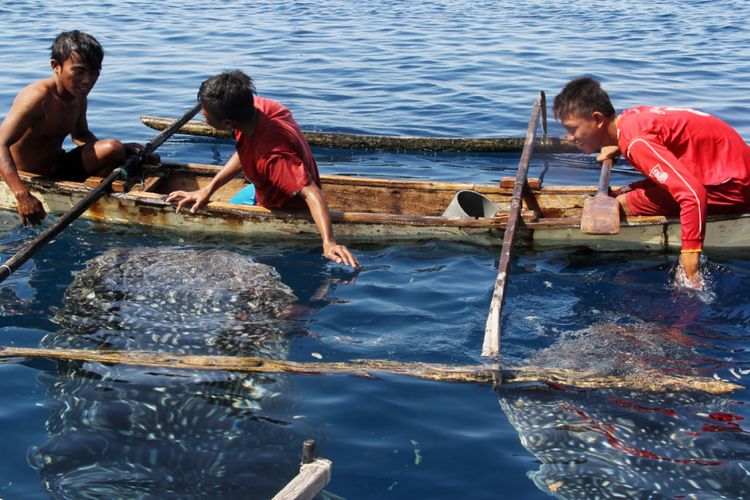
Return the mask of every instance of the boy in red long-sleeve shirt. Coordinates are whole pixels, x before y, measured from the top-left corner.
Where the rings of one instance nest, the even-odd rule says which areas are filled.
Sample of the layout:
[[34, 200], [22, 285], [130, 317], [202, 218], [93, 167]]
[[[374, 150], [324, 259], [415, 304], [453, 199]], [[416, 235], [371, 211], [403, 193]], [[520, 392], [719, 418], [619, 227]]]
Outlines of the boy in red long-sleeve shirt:
[[570, 81], [555, 99], [553, 109], [555, 117], [559, 118], [568, 135], [568, 139], [588, 154], [601, 150], [598, 160], [614, 157], [622, 153], [631, 164], [648, 178], [632, 184], [615, 193], [626, 215], [679, 215], [682, 228], [682, 252], [679, 258], [690, 286], [700, 287], [699, 259], [703, 246], [707, 214], [750, 212], [750, 148], [732, 127], [715, 117], [696, 110], [645, 106], [631, 108], [617, 115], [607, 94], [596, 80], [585, 77]]

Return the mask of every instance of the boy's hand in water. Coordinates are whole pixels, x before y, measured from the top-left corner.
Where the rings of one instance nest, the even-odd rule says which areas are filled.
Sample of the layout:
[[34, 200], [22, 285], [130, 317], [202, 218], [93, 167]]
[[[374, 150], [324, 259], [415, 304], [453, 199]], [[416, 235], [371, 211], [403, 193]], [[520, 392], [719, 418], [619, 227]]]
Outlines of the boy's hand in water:
[[687, 252], [680, 255], [680, 265], [677, 271], [676, 278], [677, 285], [694, 289], [703, 290], [705, 287], [705, 282], [700, 272], [700, 252]]

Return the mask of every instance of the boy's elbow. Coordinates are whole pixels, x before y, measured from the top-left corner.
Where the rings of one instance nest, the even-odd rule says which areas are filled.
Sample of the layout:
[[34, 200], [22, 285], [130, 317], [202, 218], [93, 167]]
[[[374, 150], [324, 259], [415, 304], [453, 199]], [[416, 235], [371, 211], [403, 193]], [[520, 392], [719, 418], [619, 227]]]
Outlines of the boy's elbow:
[[312, 182], [308, 182], [307, 184], [300, 189], [297, 193], [301, 197], [308, 202], [323, 195], [317, 185]]

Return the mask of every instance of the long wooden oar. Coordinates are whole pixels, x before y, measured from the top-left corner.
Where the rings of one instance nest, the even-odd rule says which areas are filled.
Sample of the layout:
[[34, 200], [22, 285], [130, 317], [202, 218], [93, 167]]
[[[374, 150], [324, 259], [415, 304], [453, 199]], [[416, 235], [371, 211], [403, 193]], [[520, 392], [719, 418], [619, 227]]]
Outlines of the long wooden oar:
[[170, 127], [160, 133], [150, 142], [145, 146], [142, 152], [128, 158], [121, 168], [116, 169], [95, 188], [66, 213], [62, 215], [58, 221], [21, 248], [17, 253], [0, 266], [0, 283], [8, 277], [27, 260], [75, 220], [84, 212], [109, 189], [112, 183], [137, 165], [141, 163], [146, 156], [151, 154], [183, 125], [193, 117], [200, 109], [200, 103], [197, 103]]
[[545, 106], [546, 99], [543, 91], [535, 102], [529, 124], [510, 203], [510, 212], [504, 235], [497, 277], [486, 324], [484, 340], [482, 350], [482, 356], [489, 357], [497, 357], [500, 352], [501, 315], [504, 299], [516, 230], [520, 217], [524, 189], [526, 182], [529, 162], [533, 151], [536, 131], [541, 109]]
[[581, 221], [581, 232], [588, 234], [618, 234], [620, 230], [620, 208], [619, 203], [616, 199], [608, 195], [609, 178], [613, 162], [610, 158], [603, 161], [598, 187], [597, 195], [585, 199]]
[[[521, 152], [525, 141], [523, 137], [456, 138], [444, 137], [419, 137], [366, 135], [304, 131], [305, 136], [311, 146], [363, 150], [467, 152]], [[177, 133], [204, 137], [231, 138], [231, 132], [216, 129], [200, 121], [189, 121]], [[577, 148], [562, 137], [547, 137], [546, 133], [535, 145], [537, 151], [551, 152], [576, 152]], [[174, 123], [171, 119], [147, 116], [140, 116], [141, 121], [150, 128], [163, 129]]]

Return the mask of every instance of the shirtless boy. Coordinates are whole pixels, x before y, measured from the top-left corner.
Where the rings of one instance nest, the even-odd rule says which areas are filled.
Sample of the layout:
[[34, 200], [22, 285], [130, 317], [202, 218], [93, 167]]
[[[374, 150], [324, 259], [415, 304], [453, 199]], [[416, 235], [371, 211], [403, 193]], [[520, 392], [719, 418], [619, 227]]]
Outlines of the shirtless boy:
[[233, 129], [236, 141], [236, 151], [208, 185], [196, 191], [175, 191], [168, 196], [167, 201], [177, 202], [176, 211], [184, 206], [189, 207], [193, 213], [208, 202], [214, 192], [242, 172], [253, 183], [258, 205], [268, 208], [308, 208], [321, 236], [323, 245], [323, 255], [334, 262], [359, 267], [357, 260], [344, 245], [337, 244], [334, 238], [327, 202], [320, 188], [319, 172], [308, 143], [301, 130], [288, 109], [275, 101], [255, 95], [255, 89], [251, 78], [240, 71], [233, 71], [220, 74], [208, 79], [201, 85], [198, 95], [206, 122], [219, 130]]
[[[59, 33], [51, 47], [51, 60], [52, 76], [29, 85], [18, 94], [10, 110], [0, 126], [0, 174], [14, 194], [21, 222], [25, 224], [39, 224], [46, 214], [41, 202], [30, 193], [19, 177], [19, 170], [62, 179], [80, 181], [91, 175], [106, 176], [126, 159], [126, 151], [136, 151], [142, 148], [139, 144], [125, 144], [113, 139], [99, 140], [89, 129], [87, 121], [87, 96], [99, 77], [104, 50], [93, 36], [77, 31]], [[66, 153], [61, 146], [68, 134], [77, 147]]]
[[630, 164], [647, 177], [614, 193], [626, 215], [680, 215], [682, 246], [680, 262], [687, 279], [685, 285], [698, 288], [704, 287], [699, 270], [699, 259], [703, 246], [707, 214], [750, 212], [750, 148], [732, 127], [715, 117], [696, 110], [665, 107], [641, 106], [628, 109], [617, 115], [609, 97], [596, 80], [584, 77], [570, 81], [555, 99], [553, 110], [567, 132], [568, 139], [586, 153], [601, 152], [597, 159], [601, 161], [622, 152]]

